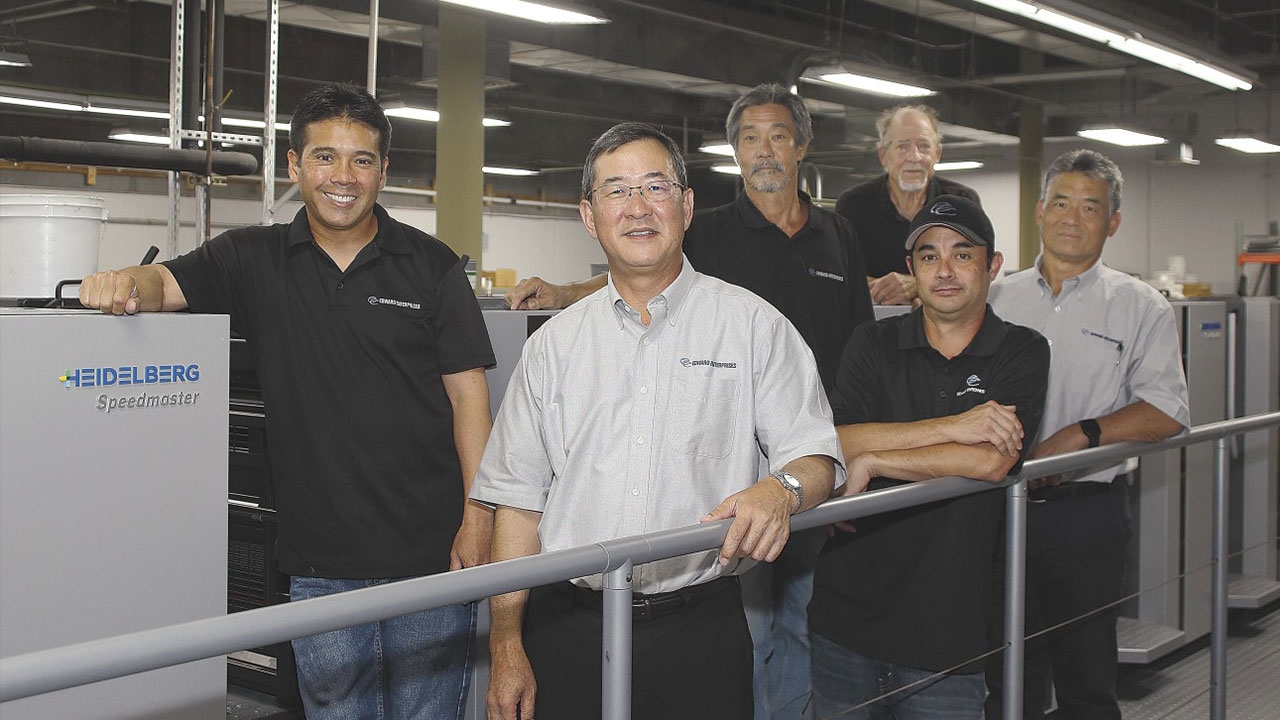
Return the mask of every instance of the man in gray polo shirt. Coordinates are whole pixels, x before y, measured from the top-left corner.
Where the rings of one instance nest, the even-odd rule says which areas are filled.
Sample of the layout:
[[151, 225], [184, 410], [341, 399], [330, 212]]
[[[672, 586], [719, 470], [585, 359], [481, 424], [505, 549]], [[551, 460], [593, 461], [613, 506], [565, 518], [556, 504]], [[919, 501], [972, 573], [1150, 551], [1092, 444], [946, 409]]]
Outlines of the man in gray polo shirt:
[[[1044, 249], [1033, 267], [1002, 279], [991, 287], [991, 307], [1005, 319], [1039, 330], [1051, 343], [1051, 364], [1044, 416], [1031, 459], [1124, 441], [1156, 442], [1177, 433], [1189, 424], [1187, 391], [1172, 308], [1151, 286], [1100, 263], [1104, 242], [1119, 229], [1122, 176], [1114, 162], [1095, 151], [1077, 150], [1060, 155], [1048, 168], [1035, 214]], [[1027, 644], [1024, 718], [1040, 718], [1044, 715], [1047, 674], [1052, 670], [1059, 719], [1121, 718], [1115, 692], [1117, 661], [1116, 626], [1119, 608], [1107, 606], [1122, 597], [1127, 542], [1131, 535], [1125, 482], [1113, 482], [1121, 465], [1031, 481], [1027, 552], [1027, 633], [1084, 617]], [[1002, 717], [1001, 665], [988, 665], [987, 719]]]
[[[615, 127], [596, 140], [584, 166], [580, 211], [588, 232], [600, 242], [610, 263], [609, 283], [550, 320], [529, 339], [511, 380], [472, 490], [472, 498], [496, 506], [492, 559], [500, 560], [730, 517], [735, 518], [721, 549], [649, 563], [635, 569], [633, 713], [638, 718], [750, 718], [752, 714], [752, 650], [734, 570], [739, 558], [773, 561], [787, 541], [790, 515], [820, 503], [843, 478], [838, 441], [813, 355], [796, 329], [773, 307], [749, 291], [695, 272], [680, 251], [694, 202], [677, 144], [655, 129], [629, 122]], [[541, 716], [557, 718], [598, 718], [600, 703], [601, 596], [599, 575], [493, 598], [489, 716], [501, 720]], [[761, 451], [770, 468], [761, 476]]]

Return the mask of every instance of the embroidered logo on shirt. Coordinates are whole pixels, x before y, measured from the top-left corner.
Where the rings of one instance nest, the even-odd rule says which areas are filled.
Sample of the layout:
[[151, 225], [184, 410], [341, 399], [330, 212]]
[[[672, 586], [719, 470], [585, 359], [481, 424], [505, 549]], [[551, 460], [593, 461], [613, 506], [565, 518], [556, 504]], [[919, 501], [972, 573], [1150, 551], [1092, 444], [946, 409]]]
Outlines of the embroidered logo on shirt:
[[708, 366], [714, 368], [727, 368], [732, 369], [737, 367], [736, 363], [730, 362], [723, 362], [708, 360], [693, 360], [685, 357], [678, 360], [682, 366], [687, 368], [697, 366]]
[[973, 393], [986, 394], [986, 390], [977, 386], [983, 381], [975, 374], [968, 377], [965, 382], [967, 386], [955, 394], [958, 397], [966, 394]]
[[811, 268], [810, 267], [809, 272], [811, 276], [824, 278], [838, 281], [839, 282], [844, 282], [845, 278], [844, 276]]
[[386, 305], [411, 309], [416, 310], [420, 310], [422, 306], [418, 303], [379, 297], [370, 295], [368, 298], [368, 302], [371, 306]]

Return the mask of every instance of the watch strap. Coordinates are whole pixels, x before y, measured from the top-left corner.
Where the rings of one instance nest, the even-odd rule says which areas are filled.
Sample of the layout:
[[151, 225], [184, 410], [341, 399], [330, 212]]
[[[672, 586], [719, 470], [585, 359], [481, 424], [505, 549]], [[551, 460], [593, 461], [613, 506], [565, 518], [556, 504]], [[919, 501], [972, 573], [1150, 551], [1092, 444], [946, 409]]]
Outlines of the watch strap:
[[1087, 448], [1094, 448], [1100, 446], [1101, 433], [1101, 429], [1097, 420], [1093, 418], [1090, 418], [1079, 421], [1078, 423], [1088, 442]]
[[794, 495], [797, 501], [796, 512], [803, 506], [804, 498], [803, 486], [795, 476], [785, 471], [779, 471], [771, 474], [783, 487]]

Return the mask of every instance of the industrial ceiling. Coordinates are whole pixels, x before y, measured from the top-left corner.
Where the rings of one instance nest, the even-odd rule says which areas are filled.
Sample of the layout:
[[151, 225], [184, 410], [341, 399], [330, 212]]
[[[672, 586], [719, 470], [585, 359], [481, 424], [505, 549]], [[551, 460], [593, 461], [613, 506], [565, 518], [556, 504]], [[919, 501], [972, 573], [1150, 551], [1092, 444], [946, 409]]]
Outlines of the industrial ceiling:
[[[617, 121], [640, 120], [661, 126], [687, 148], [694, 177], [710, 183], [712, 156], [696, 152], [704, 142], [723, 141], [723, 119], [734, 97], [763, 80], [792, 84], [810, 67], [842, 65], [909, 80], [937, 91], [927, 99], [953, 127], [947, 134], [947, 158], [972, 157], [1015, 167], [1020, 118], [1028, 108], [1043, 109], [1045, 136], [1070, 135], [1088, 120], [1123, 118], [1177, 142], [1211, 143], [1211, 131], [1233, 127], [1280, 134], [1280, 118], [1271, 117], [1280, 80], [1280, 0], [1050, 0], [1040, 4], [1121, 18], [1145, 32], [1256, 76], [1251, 91], [1230, 91], [970, 0], [581, 0], [574, 5], [609, 20], [608, 24], [552, 27], [486, 14], [486, 114], [512, 123], [485, 131], [485, 164], [539, 170], [535, 178], [485, 180], [513, 194], [570, 199], [589, 140]], [[163, 108], [169, 102], [171, 3], [148, 0], [0, 0], [0, 51], [24, 53], [30, 67], [0, 67], [0, 90], [118, 99]], [[367, 0], [281, 0], [278, 110], [285, 116], [300, 96], [318, 82], [336, 80], [365, 85], [370, 5]], [[897, 100], [804, 81], [797, 87], [810, 103], [817, 133], [808, 159], [831, 191], [879, 171], [874, 148], [874, 118]], [[431, 0], [382, 0], [379, 9], [377, 95], [434, 107], [438, 5]], [[266, 0], [225, 0], [223, 113], [261, 117], [266, 61]], [[113, 126], [153, 124], [159, 132], [165, 121], [95, 115], [0, 104], [0, 135], [104, 141]], [[392, 179], [429, 187], [434, 183], [435, 125], [393, 119]], [[188, 17], [188, 32], [206, 32]]]

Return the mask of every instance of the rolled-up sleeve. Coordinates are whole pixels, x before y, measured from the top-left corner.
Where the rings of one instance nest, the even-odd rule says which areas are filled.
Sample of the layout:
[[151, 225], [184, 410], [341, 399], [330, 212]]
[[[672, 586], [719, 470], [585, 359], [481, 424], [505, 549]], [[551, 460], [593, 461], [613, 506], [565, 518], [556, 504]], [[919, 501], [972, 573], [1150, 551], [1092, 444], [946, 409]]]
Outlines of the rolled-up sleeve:
[[1181, 363], [1181, 350], [1172, 307], [1165, 303], [1153, 303], [1146, 319], [1141, 324], [1135, 347], [1143, 349], [1135, 355], [1129, 372], [1128, 385], [1133, 401], [1145, 401], [1179, 423], [1185, 428], [1190, 426], [1187, 385]]

